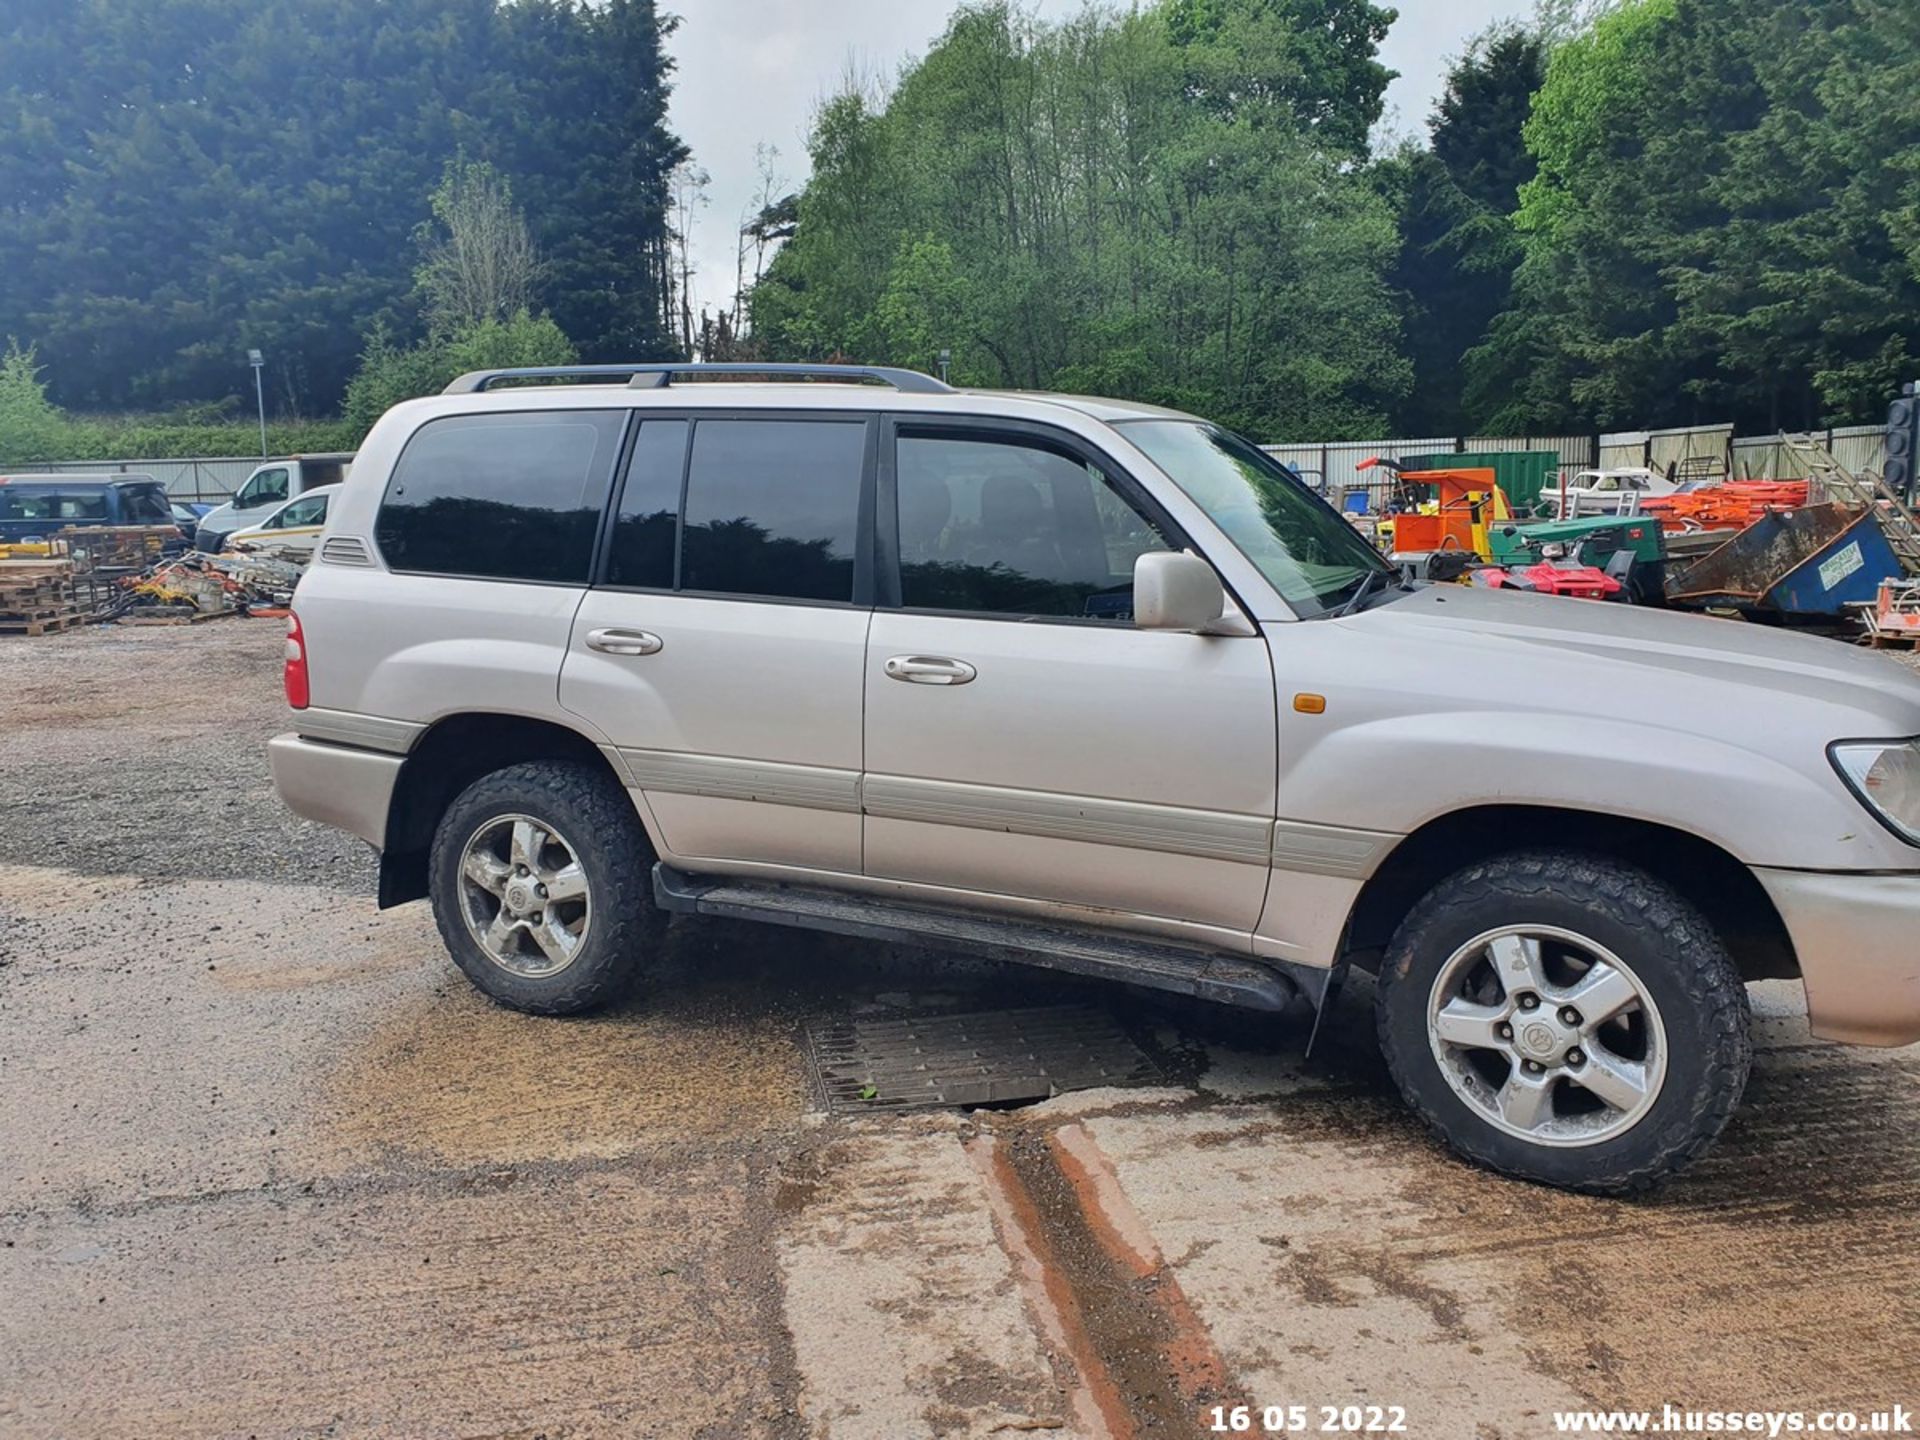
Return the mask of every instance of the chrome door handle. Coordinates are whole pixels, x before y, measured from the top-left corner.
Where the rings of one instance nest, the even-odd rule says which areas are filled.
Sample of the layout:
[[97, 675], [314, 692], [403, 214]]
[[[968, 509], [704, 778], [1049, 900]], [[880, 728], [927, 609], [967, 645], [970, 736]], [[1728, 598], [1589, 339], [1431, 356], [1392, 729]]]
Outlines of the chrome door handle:
[[884, 672], [890, 678], [911, 683], [939, 685], [956, 685], [968, 683], [976, 677], [977, 671], [974, 666], [964, 661], [947, 657], [916, 655], [892, 656], [884, 662]]
[[618, 655], [649, 655], [662, 650], [664, 641], [658, 636], [646, 631], [611, 628], [591, 630], [585, 639], [588, 647], [601, 652]]

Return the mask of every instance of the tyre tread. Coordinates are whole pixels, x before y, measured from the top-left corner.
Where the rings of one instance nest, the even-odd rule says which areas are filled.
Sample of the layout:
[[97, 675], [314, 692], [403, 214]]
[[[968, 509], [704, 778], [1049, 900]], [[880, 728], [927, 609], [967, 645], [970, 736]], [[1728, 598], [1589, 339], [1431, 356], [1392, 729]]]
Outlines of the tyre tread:
[[640, 955], [665, 927], [666, 917], [654, 907], [651, 889], [652, 848], [627, 796], [611, 778], [585, 763], [545, 759], [506, 766], [476, 780], [453, 801], [435, 830], [428, 870], [437, 888], [449, 848], [463, 844], [465, 824], [454, 819], [469, 810], [502, 803], [537, 812], [543, 800], [554, 809], [548, 813], [580, 815], [595, 844], [605, 852], [611, 876], [594, 881], [594, 925], [598, 942], [592, 963], [560, 972], [567, 983], [541, 996], [521, 998], [501, 993], [494, 981], [512, 982], [476, 951], [458, 915], [435, 894], [432, 908], [436, 924], [451, 957], [476, 985], [499, 1004], [527, 1013], [546, 1016], [578, 1014], [614, 1003], [630, 994], [638, 978]]
[[1694, 1088], [1685, 1111], [1640, 1122], [1657, 1124], [1667, 1141], [1641, 1162], [1597, 1172], [1569, 1186], [1585, 1193], [1619, 1195], [1646, 1193], [1692, 1164], [1711, 1148], [1741, 1099], [1752, 1057], [1750, 1015], [1744, 985], [1722, 941], [1698, 909], [1669, 886], [1639, 868], [1607, 857], [1572, 851], [1545, 851], [1495, 856], [1468, 866], [1437, 885], [1410, 911], [1393, 938], [1380, 971], [1375, 1017], [1383, 1054], [1408, 1106], [1437, 1138], [1476, 1163], [1524, 1178], [1566, 1185], [1566, 1181], [1516, 1165], [1498, 1155], [1494, 1140], [1507, 1138], [1486, 1125], [1457, 1134], [1409, 1075], [1388, 1026], [1395, 985], [1407, 978], [1420, 937], [1453, 914], [1492, 903], [1550, 896], [1560, 900], [1589, 896], [1616, 921], [1648, 935], [1651, 943], [1676, 962], [1673, 974], [1692, 1009], [1693, 1019], [1683, 1032], [1668, 1017], [1668, 1044], [1698, 1042], [1706, 1056], [1705, 1082]]

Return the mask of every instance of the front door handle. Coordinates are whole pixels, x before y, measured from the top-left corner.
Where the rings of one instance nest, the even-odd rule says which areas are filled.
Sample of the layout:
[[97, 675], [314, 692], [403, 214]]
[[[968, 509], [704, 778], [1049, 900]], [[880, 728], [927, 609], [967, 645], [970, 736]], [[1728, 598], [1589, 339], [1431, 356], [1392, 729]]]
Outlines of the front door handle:
[[611, 628], [602, 628], [590, 631], [585, 639], [588, 647], [601, 652], [618, 655], [650, 655], [662, 650], [664, 641], [658, 636], [646, 631]]
[[916, 655], [902, 655], [888, 658], [884, 665], [885, 674], [890, 678], [911, 683], [938, 685], [956, 685], [968, 683], [976, 677], [977, 671], [974, 666], [964, 661], [947, 657]]

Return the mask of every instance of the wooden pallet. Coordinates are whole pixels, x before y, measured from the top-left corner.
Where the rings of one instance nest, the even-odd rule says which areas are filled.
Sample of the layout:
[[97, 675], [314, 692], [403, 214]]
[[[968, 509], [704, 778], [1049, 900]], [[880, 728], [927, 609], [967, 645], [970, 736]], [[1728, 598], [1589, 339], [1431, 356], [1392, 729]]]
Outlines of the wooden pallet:
[[46, 612], [78, 608], [76, 597], [68, 586], [55, 589], [28, 591], [0, 591], [0, 619], [18, 619], [37, 618]]
[[24, 619], [0, 617], [0, 634], [16, 634], [32, 637], [59, 633], [76, 628], [86, 623], [90, 616], [77, 611], [70, 611], [42, 618]]

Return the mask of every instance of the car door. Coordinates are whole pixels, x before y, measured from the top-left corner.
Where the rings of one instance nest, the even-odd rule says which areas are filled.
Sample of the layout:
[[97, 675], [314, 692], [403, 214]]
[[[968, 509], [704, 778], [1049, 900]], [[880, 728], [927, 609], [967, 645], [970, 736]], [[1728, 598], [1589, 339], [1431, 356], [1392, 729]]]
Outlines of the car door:
[[872, 590], [871, 522], [876, 423], [870, 416], [837, 412], [665, 415], [642, 411], [605, 549], [602, 574], [577, 613], [560, 686], [560, 701], [611, 739], [643, 794], [669, 858], [708, 870], [751, 865], [860, 873], [861, 677]]
[[1104, 911], [1119, 925], [1174, 921], [1241, 937], [1259, 922], [1277, 796], [1274, 691], [1268, 647], [1256, 634], [1207, 636], [1137, 630], [1132, 624], [1132, 563], [1144, 551], [1187, 546], [1169, 518], [1113, 464], [1075, 437], [1039, 426], [903, 421], [887, 425], [879, 492], [886, 605], [876, 610], [866, 651], [865, 865], [869, 876]]

